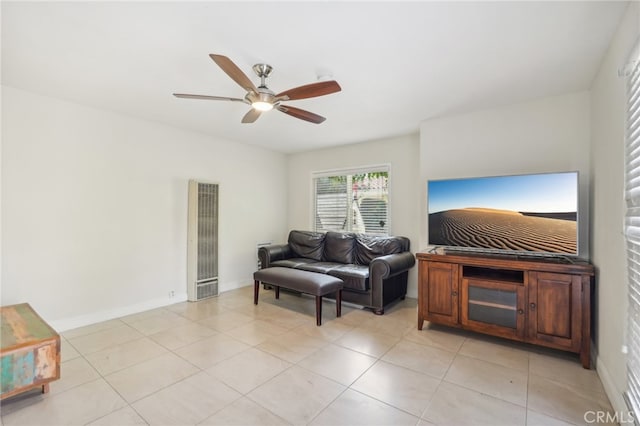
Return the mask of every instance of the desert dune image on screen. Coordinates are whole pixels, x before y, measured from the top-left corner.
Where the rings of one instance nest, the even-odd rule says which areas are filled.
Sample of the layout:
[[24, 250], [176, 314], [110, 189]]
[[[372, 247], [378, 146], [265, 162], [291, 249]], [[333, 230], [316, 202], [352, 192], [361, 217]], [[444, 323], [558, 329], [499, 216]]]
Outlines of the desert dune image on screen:
[[429, 244], [433, 245], [466, 248], [571, 255], [577, 255], [577, 172], [493, 177], [428, 181], [428, 204]]

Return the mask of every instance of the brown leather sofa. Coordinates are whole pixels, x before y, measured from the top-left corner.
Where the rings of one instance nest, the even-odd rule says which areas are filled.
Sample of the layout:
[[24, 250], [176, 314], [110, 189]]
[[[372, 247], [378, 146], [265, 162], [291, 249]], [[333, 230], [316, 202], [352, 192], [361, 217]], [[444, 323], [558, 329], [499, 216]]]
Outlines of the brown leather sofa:
[[272, 245], [259, 248], [258, 253], [262, 268], [276, 266], [285, 267], [326, 274], [340, 278], [344, 281], [342, 300], [370, 308], [378, 315], [382, 315], [386, 305], [399, 299], [404, 299], [407, 289], [408, 272], [415, 264], [415, 257], [410, 251], [410, 242], [408, 238], [397, 236], [375, 236], [362, 234], [330, 231], [325, 233], [307, 231], [291, 230], [286, 244]]

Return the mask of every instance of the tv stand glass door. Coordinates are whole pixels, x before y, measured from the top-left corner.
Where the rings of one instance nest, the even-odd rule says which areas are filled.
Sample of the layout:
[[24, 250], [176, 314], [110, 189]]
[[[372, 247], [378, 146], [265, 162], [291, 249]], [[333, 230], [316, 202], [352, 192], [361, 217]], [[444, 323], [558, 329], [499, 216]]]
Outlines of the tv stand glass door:
[[466, 329], [478, 331], [518, 340], [524, 340], [525, 330], [525, 289], [522, 283], [503, 282], [474, 278], [463, 278], [461, 292], [461, 322]]

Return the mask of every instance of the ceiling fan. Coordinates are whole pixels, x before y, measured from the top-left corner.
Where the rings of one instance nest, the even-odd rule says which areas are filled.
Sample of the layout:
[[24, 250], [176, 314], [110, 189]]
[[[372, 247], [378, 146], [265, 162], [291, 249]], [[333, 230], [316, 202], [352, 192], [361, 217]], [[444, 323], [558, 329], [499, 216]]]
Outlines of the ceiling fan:
[[290, 89], [277, 94], [267, 87], [265, 81], [274, 68], [267, 64], [257, 64], [253, 66], [253, 71], [262, 79], [260, 84], [257, 88], [246, 75], [227, 57], [222, 55], [210, 54], [211, 58], [226, 74], [247, 92], [244, 98], [237, 98], [203, 95], [175, 93], [173, 95], [179, 98], [242, 102], [251, 105], [252, 109], [243, 117], [242, 123], [254, 123], [262, 113], [274, 109], [278, 110], [293, 117], [317, 124], [322, 123], [326, 118], [311, 112], [281, 104], [282, 101], [298, 100], [326, 95], [340, 91], [342, 87], [334, 80], [317, 82]]

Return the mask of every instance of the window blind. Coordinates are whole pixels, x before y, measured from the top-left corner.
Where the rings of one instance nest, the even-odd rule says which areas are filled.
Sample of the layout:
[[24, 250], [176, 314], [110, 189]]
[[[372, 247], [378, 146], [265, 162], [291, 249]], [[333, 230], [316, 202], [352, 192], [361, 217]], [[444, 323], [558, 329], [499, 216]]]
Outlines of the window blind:
[[625, 140], [625, 196], [626, 204], [625, 227], [628, 276], [628, 291], [629, 297], [627, 335], [627, 364], [628, 388], [625, 396], [636, 419], [640, 411], [640, 54], [637, 46], [630, 58], [627, 76], [627, 110]]
[[389, 178], [389, 166], [378, 166], [369, 168], [332, 171], [313, 174], [314, 200], [314, 230], [322, 232], [327, 231], [346, 231], [371, 234], [388, 235], [389, 229], [388, 204], [389, 196], [388, 186]]

